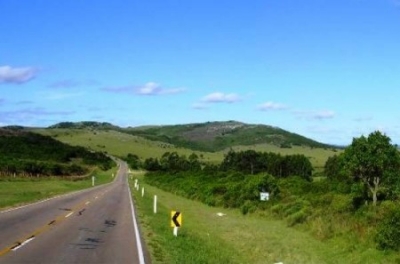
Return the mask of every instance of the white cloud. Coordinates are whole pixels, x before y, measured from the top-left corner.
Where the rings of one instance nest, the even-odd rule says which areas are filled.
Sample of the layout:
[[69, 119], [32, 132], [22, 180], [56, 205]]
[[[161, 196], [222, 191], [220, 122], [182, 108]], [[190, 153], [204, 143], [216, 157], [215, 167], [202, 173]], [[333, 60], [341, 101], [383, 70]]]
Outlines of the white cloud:
[[36, 77], [37, 70], [35, 68], [31, 67], [14, 68], [9, 66], [0, 66], [0, 83], [8, 83], [21, 84], [29, 81]]
[[240, 101], [241, 99], [238, 94], [233, 93], [227, 94], [219, 92], [216, 92], [209, 94], [202, 98], [201, 101], [207, 103], [234, 103]]
[[279, 103], [275, 103], [275, 102], [270, 101], [265, 103], [264, 103], [257, 106], [257, 109], [261, 111], [278, 110], [282, 110], [287, 108], [287, 106]]
[[133, 93], [139, 95], [148, 96], [165, 95], [176, 94], [181, 93], [186, 91], [186, 89], [184, 88], [176, 88], [166, 89], [154, 82], [149, 82], [141, 86], [132, 86], [110, 87], [106, 87], [101, 89], [104, 91], [116, 93]]
[[153, 82], [149, 82], [144, 85], [135, 89], [136, 90], [136, 94], [143, 95], [156, 95], [161, 93], [162, 89], [159, 84]]

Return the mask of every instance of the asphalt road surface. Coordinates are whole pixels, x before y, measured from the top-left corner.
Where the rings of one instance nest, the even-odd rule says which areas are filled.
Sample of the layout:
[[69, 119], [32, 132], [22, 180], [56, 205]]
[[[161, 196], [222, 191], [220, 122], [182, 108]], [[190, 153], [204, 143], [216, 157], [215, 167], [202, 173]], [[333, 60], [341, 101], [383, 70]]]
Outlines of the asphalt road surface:
[[0, 212], [0, 263], [38, 263], [42, 264], [67, 263], [149, 263], [150, 259], [144, 252], [134, 213], [134, 209], [127, 180], [127, 164], [121, 161], [119, 170], [115, 179], [112, 183], [78, 192], [58, 197], [19, 208]]

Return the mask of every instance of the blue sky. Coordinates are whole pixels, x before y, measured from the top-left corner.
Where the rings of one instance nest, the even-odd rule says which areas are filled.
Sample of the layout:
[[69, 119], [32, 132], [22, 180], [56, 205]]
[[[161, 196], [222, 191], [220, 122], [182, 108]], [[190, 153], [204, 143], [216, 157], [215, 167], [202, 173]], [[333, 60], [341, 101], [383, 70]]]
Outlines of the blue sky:
[[377, 130], [384, 131], [395, 143], [400, 144], [400, 114], [398, 105], [400, 96], [400, 0], [310, 0], [194, 1], [148, 1], [122, 0], [104, 1], [0, 0], [0, 121], [0, 125], [48, 126], [63, 121], [94, 121], [109, 122], [121, 126], [155, 125], [234, 120], [254, 124], [265, 124], [279, 127], [325, 143], [338, 144], [349, 144], [353, 138]]

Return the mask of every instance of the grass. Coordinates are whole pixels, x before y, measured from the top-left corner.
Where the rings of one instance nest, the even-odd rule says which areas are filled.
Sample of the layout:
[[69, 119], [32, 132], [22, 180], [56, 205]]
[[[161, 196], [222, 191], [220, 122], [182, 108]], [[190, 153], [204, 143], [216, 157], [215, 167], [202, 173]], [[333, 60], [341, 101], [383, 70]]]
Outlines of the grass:
[[[276, 220], [265, 212], [260, 212], [244, 216], [238, 210], [210, 207], [201, 203], [183, 198], [142, 183], [143, 175], [135, 175], [133, 179], [138, 178], [140, 183], [145, 189], [145, 196], [141, 197], [141, 191], [132, 190], [143, 235], [154, 263], [275, 263], [279, 262], [288, 263], [400, 263], [398, 255], [380, 251], [363, 245], [351, 244], [346, 240], [339, 238], [333, 238], [326, 241], [318, 240], [310, 234], [299, 229], [288, 227], [286, 221]], [[182, 227], [179, 231], [178, 237], [174, 237], [170, 225], [170, 210], [179, 210], [182, 214]], [[153, 213], [153, 195], [158, 196], [158, 214]], [[216, 216], [219, 211], [227, 215], [221, 216]]]
[[65, 179], [57, 177], [39, 178], [34, 177], [30, 178], [0, 178], [0, 209], [17, 206], [29, 203], [62, 194], [87, 188], [92, 187], [92, 175], [95, 175], [95, 186], [111, 182], [112, 178], [112, 173], [116, 173], [116, 166], [112, 169], [107, 171], [96, 171], [87, 177], [79, 180], [75, 180]]
[[34, 132], [35, 132], [51, 136], [62, 142], [73, 145], [83, 146], [96, 151], [104, 151], [115, 156], [122, 157], [130, 153], [138, 155], [143, 160], [152, 157], [161, 157], [166, 152], [176, 152], [180, 155], [184, 155], [188, 156], [192, 153], [196, 153], [200, 158], [202, 155], [204, 161], [216, 163], [223, 159], [223, 153], [215, 153], [196, 151], [182, 148], [178, 148], [172, 145], [162, 142], [152, 141], [136, 136], [112, 130], [106, 131], [102, 130], [76, 129], [35, 129]]

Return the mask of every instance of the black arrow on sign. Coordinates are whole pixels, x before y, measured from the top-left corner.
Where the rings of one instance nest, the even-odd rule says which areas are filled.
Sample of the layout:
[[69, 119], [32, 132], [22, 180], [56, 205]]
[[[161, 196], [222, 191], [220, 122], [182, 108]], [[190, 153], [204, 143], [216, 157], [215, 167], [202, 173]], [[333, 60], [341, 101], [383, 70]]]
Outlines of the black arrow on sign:
[[180, 225], [178, 221], [177, 220], [178, 216], [179, 218], [180, 212], [175, 212], [174, 216], [172, 217], [172, 221], [173, 221], [176, 227], [180, 227]]

